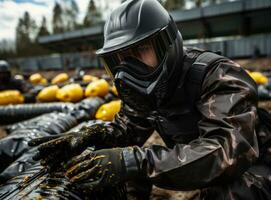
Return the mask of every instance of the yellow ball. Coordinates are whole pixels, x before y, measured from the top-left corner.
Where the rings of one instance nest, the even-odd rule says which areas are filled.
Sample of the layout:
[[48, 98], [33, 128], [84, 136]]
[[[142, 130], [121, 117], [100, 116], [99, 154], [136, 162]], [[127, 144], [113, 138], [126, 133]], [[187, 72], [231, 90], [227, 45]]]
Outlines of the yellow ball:
[[259, 84], [263, 84], [263, 85], [268, 83], [269, 81], [269, 79], [265, 76], [263, 75], [258, 81]]
[[87, 82], [86, 83], [98, 80], [100, 79], [96, 77], [91, 75], [84, 75], [82, 79], [83, 79], [83, 82]]
[[29, 81], [33, 84], [39, 84], [43, 78], [41, 74], [37, 73], [33, 74], [32, 74], [29, 79]]
[[99, 80], [94, 81], [89, 84], [88, 85], [86, 88], [85, 92], [85, 96], [88, 97], [97, 97], [95, 96], [103, 97], [108, 94], [110, 87], [109, 83], [103, 79], [99, 79]]
[[70, 84], [63, 87], [59, 90], [57, 92], [57, 99], [64, 102], [76, 102], [80, 101], [83, 97], [84, 93], [82, 87], [78, 84]]
[[264, 84], [268, 83], [268, 78], [261, 73], [259, 72], [252, 72], [248, 74], [252, 77], [252, 79], [258, 84]]
[[47, 84], [48, 83], [47, 79], [43, 78], [42, 78], [39, 84]]
[[101, 105], [95, 115], [96, 119], [107, 121], [112, 121], [117, 113], [120, 111], [121, 105], [121, 101], [119, 100], [115, 100], [105, 104]]
[[51, 83], [53, 84], [57, 84], [66, 82], [69, 78], [68, 74], [66, 73], [61, 73], [59, 74], [52, 79]]
[[0, 105], [16, 104], [20, 104], [24, 102], [24, 96], [19, 92], [21, 91], [15, 90], [5, 90], [0, 92]]
[[60, 88], [56, 85], [52, 85], [52, 86], [47, 87], [41, 90], [37, 96], [37, 100], [41, 102], [50, 102], [57, 101], [57, 100], [56, 96], [59, 89]]

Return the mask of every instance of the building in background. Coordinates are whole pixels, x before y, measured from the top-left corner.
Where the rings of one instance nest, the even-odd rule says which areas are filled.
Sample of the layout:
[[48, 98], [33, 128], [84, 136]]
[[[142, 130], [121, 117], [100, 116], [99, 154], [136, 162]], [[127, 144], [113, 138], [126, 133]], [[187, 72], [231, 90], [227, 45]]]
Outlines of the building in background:
[[[170, 12], [177, 24], [183, 36], [184, 44], [189, 46], [193, 46], [218, 52], [233, 59], [242, 58], [271, 57], [271, 19], [271, 4], [271, 0], [238, 0], [236, 1], [223, 1], [218, 4], [212, 4], [202, 7], [200, 6], [185, 10], [179, 8]], [[96, 25], [76, 31], [72, 31], [58, 34], [40, 37], [38, 41], [44, 47], [59, 53], [57, 55], [37, 57], [28, 59], [16, 60], [21, 70], [30, 70], [66, 69], [70, 69], [78, 67], [84, 68], [95, 67], [101, 67], [94, 53], [102, 44], [104, 22], [101, 22]]]

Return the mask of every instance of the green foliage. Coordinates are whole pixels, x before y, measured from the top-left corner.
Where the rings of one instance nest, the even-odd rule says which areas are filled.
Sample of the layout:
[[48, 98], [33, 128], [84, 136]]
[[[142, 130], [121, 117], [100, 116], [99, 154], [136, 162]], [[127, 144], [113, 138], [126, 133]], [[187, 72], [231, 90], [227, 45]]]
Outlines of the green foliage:
[[0, 60], [5, 60], [11, 58], [15, 58], [16, 57], [16, 53], [12, 50], [8, 49], [0, 49]]
[[[38, 37], [44, 35], [48, 35], [49, 33], [46, 27], [46, 21], [45, 17], [43, 17], [42, 23], [39, 29], [37, 26], [35, 20], [31, 18], [30, 14], [26, 11], [21, 19], [20, 17], [16, 28], [16, 53], [17, 57], [22, 57], [40, 55], [48, 53], [48, 50], [43, 49], [38, 43], [37, 40]], [[2, 52], [2, 55], [5, 55], [9, 57], [13, 57], [15, 55], [10, 52]]]
[[66, 9], [64, 11], [64, 17], [65, 31], [71, 31], [76, 29], [78, 25], [77, 21], [77, 17], [79, 12], [79, 9], [77, 4], [74, 0], [65, 1], [65, 2], [70, 4], [66, 5]]
[[183, 9], [185, 6], [185, 2], [187, 1], [183, 0], [167, 0], [164, 2], [160, 0], [160, 1], [164, 6], [167, 10], [171, 11], [172, 10], [179, 9]]
[[53, 29], [53, 33], [60, 33], [64, 32], [65, 28], [64, 29], [64, 24], [62, 15], [63, 11], [59, 3], [56, 2], [53, 10], [53, 17], [52, 21]]
[[41, 25], [38, 32], [37, 37], [37, 38], [43, 36], [49, 35], [49, 30], [48, 32], [46, 18], [43, 16]]
[[87, 11], [83, 22], [84, 27], [88, 27], [92, 25], [96, 24], [102, 21], [102, 16], [99, 10], [96, 6], [94, 0], [90, 0], [89, 4], [88, 5]]
[[62, 33], [68, 31], [72, 31], [76, 29], [79, 26], [77, 22], [78, 12], [79, 14], [79, 9], [77, 3], [76, 4], [75, 0], [59, 0], [59, 2], [56, 2], [53, 11], [53, 22], [52, 20], [53, 26], [53, 33]]
[[18, 53], [24, 55], [26, 50], [30, 47], [33, 42], [33, 41], [35, 38], [37, 30], [37, 27], [35, 21], [33, 20], [28, 12], [25, 12], [23, 17], [21, 18], [19, 18], [19, 20], [18, 24], [16, 28], [16, 48]]

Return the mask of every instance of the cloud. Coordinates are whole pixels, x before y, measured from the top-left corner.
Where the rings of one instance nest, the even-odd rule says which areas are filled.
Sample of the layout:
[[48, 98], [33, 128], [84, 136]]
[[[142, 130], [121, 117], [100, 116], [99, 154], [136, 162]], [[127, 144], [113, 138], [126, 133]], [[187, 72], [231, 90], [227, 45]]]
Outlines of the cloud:
[[[15, 40], [15, 29], [18, 22], [19, 17], [23, 16], [24, 12], [27, 11], [29, 12], [31, 17], [35, 20], [39, 26], [43, 15], [47, 18], [47, 23], [50, 24], [52, 17], [52, 12], [54, 5], [55, 1], [51, 0], [0, 0], [0, 40], [4, 39], [8, 39]], [[121, 0], [95, 0], [97, 6], [101, 8], [102, 10], [106, 9], [103, 14], [105, 18], [111, 10], [119, 5]], [[82, 22], [86, 12], [89, 0], [76, 0], [79, 8], [79, 12], [78, 21]]]
[[5, 0], [7, 1], [1, 1], [0, 4], [0, 25], [1, 29], [0, 34], [0, 40], [3, 39], [14, 39], [15, 37], [15, 29], [18, 22], [18, 19], [23, 15], [25, 11], [29, 12], [31, 17], [38, 23], [36, 24], [40, 24], [43, 15], [44, 16], [49, 20], [51, 19], [51, 10], [53, 5], [53, 1], [37, 0], [28, 2], [24, 1], [17, 2], [9, 0], [9, 1]]
[[43, 0], [15, 0], [16, 3], [31, 3], [41, 5], [47, 5], [45, 4], [49, 1]]

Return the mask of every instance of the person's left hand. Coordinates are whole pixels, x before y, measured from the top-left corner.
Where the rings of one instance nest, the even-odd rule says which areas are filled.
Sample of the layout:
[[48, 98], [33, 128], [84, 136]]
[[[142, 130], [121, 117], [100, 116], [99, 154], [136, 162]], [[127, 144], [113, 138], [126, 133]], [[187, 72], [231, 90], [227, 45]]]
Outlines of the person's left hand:
[[74, 157], [64, 166], [66, 170], [66, 175], [72, 183], [76, 183], [76, 186], [85, 190], [90, 190], [94, 189], [98, 187], [102, 187], [110, 185], [111, 186], [117, 185], [125, 179], [125, 170], [122, 152], [122, 148], [105, 149], [94, 151], [90, 148], [88, 148], [79, 155]]

